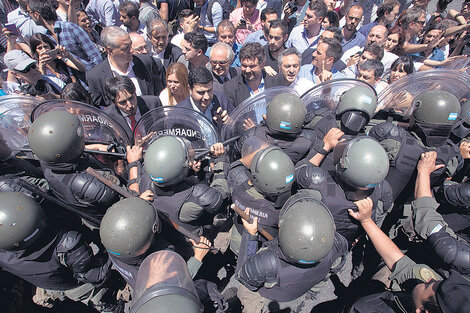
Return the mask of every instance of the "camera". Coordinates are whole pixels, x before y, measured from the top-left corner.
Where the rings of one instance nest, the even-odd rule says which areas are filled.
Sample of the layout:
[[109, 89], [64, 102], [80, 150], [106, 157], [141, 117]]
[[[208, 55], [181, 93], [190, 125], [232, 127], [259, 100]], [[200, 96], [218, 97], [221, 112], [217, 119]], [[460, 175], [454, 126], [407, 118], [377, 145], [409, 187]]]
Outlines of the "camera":
[[21, 91], [26, 94], [33, 96], [38, 96], [47, 94], [51, 92], [51, 88], [48, 83], [44, 80], [40, 79], [35, 85], [25, 84], [21, 86]]
[[291, 9], [292, 14], [293, 13], [297, 11], [298, 9], [295, 1], [289, 1], [287, 5], [288, 8]]

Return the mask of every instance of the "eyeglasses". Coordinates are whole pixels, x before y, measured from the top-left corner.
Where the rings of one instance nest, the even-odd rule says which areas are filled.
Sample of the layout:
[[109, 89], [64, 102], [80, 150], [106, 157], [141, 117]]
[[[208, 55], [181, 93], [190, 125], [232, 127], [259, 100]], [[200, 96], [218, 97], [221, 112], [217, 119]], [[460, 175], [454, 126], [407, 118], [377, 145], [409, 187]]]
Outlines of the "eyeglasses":
[[214, 65], [224, 65], [228, 63], [230, 61], [228, 60], [224, 61], [220, 61], [210, 60], [210, 62]]
[[25, 74], [29, 73], [31, 69], [35, 69], [36, 68], [36, 64], [32, 63], [34, 64], [31, 64], [28, 66], [23, 70], [16, 70], [19, 72]]
[[416, 23], [418, 23], [422, 26], [424, 26], [426, 22], [427, 21], [416, 21]]

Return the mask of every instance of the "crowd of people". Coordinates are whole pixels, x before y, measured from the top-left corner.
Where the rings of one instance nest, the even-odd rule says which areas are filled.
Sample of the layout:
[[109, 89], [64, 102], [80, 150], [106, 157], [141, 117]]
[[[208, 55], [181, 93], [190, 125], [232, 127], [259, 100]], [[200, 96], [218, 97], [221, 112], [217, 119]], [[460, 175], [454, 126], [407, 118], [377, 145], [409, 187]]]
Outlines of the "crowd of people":
[[[429, 0], [238, 0], [1, 0], [0, 5], [2, 71], [0, 91], [0, 117], [7, 116], [12, 108], [24, 110], [25, 116], [16, 114], [14, 118], [32, 122], [16, 132], [28, 142], [23, 148], [12, 143], [10, 130], [0, 121], [0, 273], [0, 297], [5, 300], [21, 278], [24, 290], [33, 290], [33, 303], [54, 310], [66, 299], [80, 302], [99, 312], [301, 312], [306, 302], [313, 300], [342, 271], [351, 270], [348, 292], [338, 293], [337, 302], [327, 312], [470, 312], [470, 184], [468, 180], [470, 152], [470, 80], [465, 67], [455, 71], [468, 88], [461, 93], [438, 84], [418, 94], [404, 92], [407, 112], [384, 104], [377, 106], [381, 93], [419, 72], [438, 73], [443, 67], [467, 63], [470, 46], [470, 0], [463, 0], [460, 11], [446, 8], [453, 0], [439, 0], [433, 9]], [[78, 112], [82, 109], [91, 114], [108, 130], [97, 132], [103, 136], [90, 141], [85, 119]], [[27, 312], [26, 299], [9, 298], [6, 303], [7, 312]], [[32, 113], [21, 103], [61, 103], [54, 109]], [[327, 97], [308, 104], [303, 96], [321, 85]], [[223, 291], [227, 284], [236, 285], [236, 295]], [[163, 118], [166, 130], [150, 128]], [[232, 138], [222, 138], [229, 128], [237, 128]], [[19, 103], [1, 102], [15, 94]], [[257, 107], [250, 105], [251, 99], [260, 99]], [[338, 100], [331, 96], [341, 90]]]

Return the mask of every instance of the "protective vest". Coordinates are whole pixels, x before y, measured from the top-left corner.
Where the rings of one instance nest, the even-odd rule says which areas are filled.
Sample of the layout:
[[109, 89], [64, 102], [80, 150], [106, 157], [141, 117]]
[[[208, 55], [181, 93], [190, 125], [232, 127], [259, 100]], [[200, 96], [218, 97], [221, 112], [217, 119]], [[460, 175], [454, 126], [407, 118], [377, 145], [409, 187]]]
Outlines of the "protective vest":
[[270, 131], [264, 123], [258, 126], [257, 125], [254, 135], [259, 138], [264, 140], [270, 144], [280, 147], [291, 159], [294, 164], [307, 156], [313, 144], [312, 140], [305, 137], [301, 133], [295, 137], [276, 134]]
[[276, 254], [280, 261], [278, 273], [278, 282], [273, 287], [269, 288], [265, 286], [261, 287], [258, 291], [260, 295], [268, 299], [283, 302], [291, 301], [298, 298], [306, 293], [317, 284], [327, 278], [333, 263], [339, 258], [347, 254], [348, 250], [348, 246], [346, 240], [339, 234], [335, 232], [335, 239], [333, 248], [323, 260], [316, 264], [308, 266], [299, 266], [286, 262], [284, 259], [277, 239], [265, 243], [264, 246]]
[[201, 225], [200, 221], [196, 221], [193, 223], [184, 223], [179, 218], [181, 209], [183, 205], [188, 199], [192, 192], [193, 185], [186, 180], [174, 186], [166, 188], [160, 188], [153, 183], [149, 175], [144, 172], [141, 176], [140, 188], [142, 191], [151, 190], [155, 195], [154, 201], [151, 203], [158, 212], [162, 214], [172, 222], [182, 226], [192, 232], [197, 232]]
[[81, 284], [73, 277], [73, 272], [61, 263], [58, 254], [58, 247], [60, 243], [67, 234], [67, 232], [61, 231], [59, 233], [49, 236], [44, 236], [39, 239], [40, 241], [27, 248], [26, 250], [12, 251], [0, 250], [0, 269], [4, 270], [27, 281], [33, 285], [41, 288], [62, 291], [78, 287]]
[[[273, 202], [266, 199], [251, 186], [250, 186], [247, 181], [233, 189], [232, 198], [233, 203], [244, 210], [248, 207], [250, 208], [250, 215], [253, 217], [258, 217], [258, 224], [262, 226], [269, 233], [276, 239], [278, 232], [279, 214], [282, 204], [278, 206]], [[240, 233], [243, 233], [244, 229], [241, 219], [237, 214], [234, 221], [235, 225]], [[250, 194], [249, 195], [248, 190], [258, 197], [255, 198]]]
[[[316, 185], [311, 185], [310, 189], [319, 191], [321, 195], [322, 201], [329, 209], [334, 219], [336, 227], [336, 231], [348, 240], [351, 244], [358, 236], [362, 234], [362, 228], [359, 227], [357, 222], [348, 214], [348, 209], [356, 208], [354, 202], [347, 199], [344, 191], [338, 183], [331, 176], [327, 174], [327, 183]], [[383, 181], [376, 186], [369, 197], [370, 197], [373, 202], [372, 218], [380, 227], [387, 212], [384, 210], [388, 210], [393, 205], [391, 191], [387, 183]]]
[[[449, 140], [443, 145], [435, 149], [422, 146], [414, 136], [404, 129], [389, 122], [385, 122], [371, 128], [369, 136], [375, 138], [383, 145], [389, 156], [390, 166], [388, 174], [385, 180], [391, 185], [395, 199], [396, 199], [406, 186], [410, 180], [420, 158], [422, 153], [433, 150], [437, 151], [437, 164], [447, 164], [455, 157], [458, 164], [457, 169], [463, 167], [463, 162], [458, 147]], [[448, 177], [445, 173], [447, 168], [443, 168], [432, 173], [431, 177], [434, 184], [444, 181]], [[454, 175], [455, 169], [449, 174]]]
[[103, 216], [109, 206], [119, 200], [119, 196], [110, 188], [92, 176], [86, 173], [86, 168], [91, 167], [100, 170], [107, 170], [103, 165], [91, 157], [84, 155], [75, 166], [72, 164], [64, 170], [58, 170], [51, 167], [46, 162], [40, 162], [44, 170], [44, 176], [54, 194], [59, 198], [72, 205], [88, 209], [87, 211], [99, 217]]

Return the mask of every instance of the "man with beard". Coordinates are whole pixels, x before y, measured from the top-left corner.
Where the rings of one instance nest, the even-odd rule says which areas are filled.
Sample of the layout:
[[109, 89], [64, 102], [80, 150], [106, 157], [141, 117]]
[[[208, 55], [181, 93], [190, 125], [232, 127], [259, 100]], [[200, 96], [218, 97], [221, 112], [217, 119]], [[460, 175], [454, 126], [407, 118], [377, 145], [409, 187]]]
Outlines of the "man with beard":
[[359, 5], [353, 5], [349, 10], [345, 18], [346, 24], [343, 26], [342, 31], [343, 39], [342, 44], [343, 50], [345, 53], [351, 48], [357, 46], [361, 47], [365, 45], [366, 39], [363, 35], [356, 30], [356, 29], [360, 22], [363, 16], [363, 8]]
[[190, 96], [184, 100], [177, 104], [177, 106], [186, 107], [192, 109], [201, 113], [214, 123], [215, 126], [220, 130], [222, 126], [228, 119], [228, 115], [233, 109], [226, 96], [221, 92], [213, 91], [213, 77], [210, 71], [204, 67], [197, 67], [190, 71], [188, 79], [190, 90]]
[[278, 19], [271, 22], [269, 29], [268, 37], [268, 43], [264, 47], [265, 53], [267, 57], [266, 62], [265, 71], [270, 75], [277, 75], [278, 59], [279, 56], [285, 48], [284, 45], [288, 38], [288, 26], [286, 22], [280, 19]]
[[277, 76], [272, 77], [266, 74], [263, 69], [265, 65], [266, 59], [265, 53], [263, 47], [258, 43], [248, 43], [243, 46], [240, 52], [241, 70], [241, 75], [233, 78], [224, 85], [224, 91], [233, 106], [237, 106], [247, 98], [253, 95], [263, 91], [267, 88], [282, 85], [281, 77]]
[[271, 22], [279, 18], [278, 17], [278, 16], [275, 9], [270, 7], [268, 7], [261, 11], [260, 17], [262, 26], [262, 29], [252, 33], [247, 36], [244, 43], [253, 42], [258, 42], [263, 45], [266, 45], [268, 42], [268, 36]]

